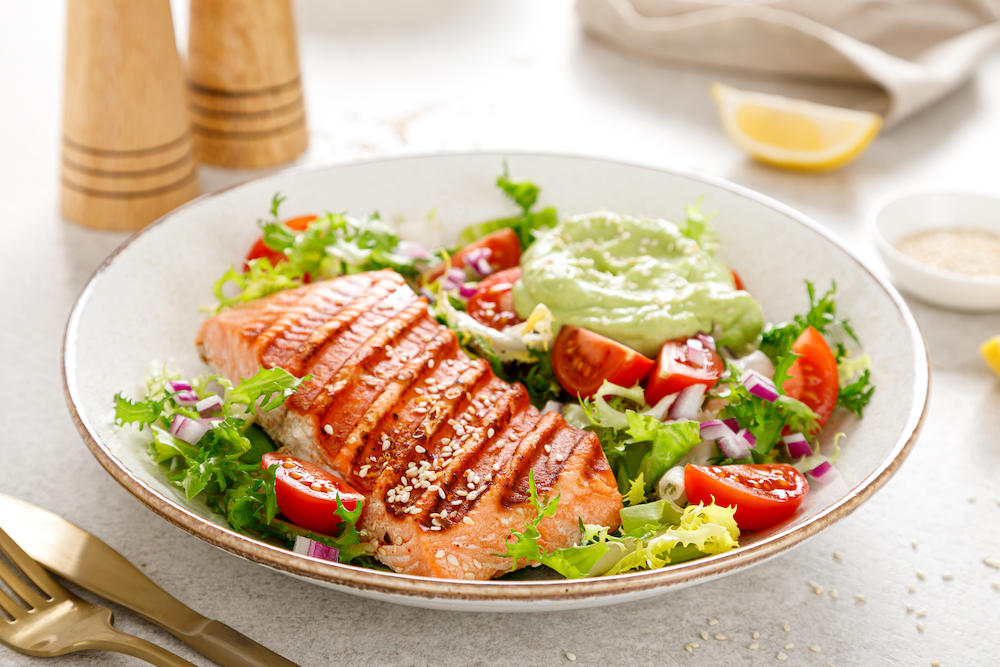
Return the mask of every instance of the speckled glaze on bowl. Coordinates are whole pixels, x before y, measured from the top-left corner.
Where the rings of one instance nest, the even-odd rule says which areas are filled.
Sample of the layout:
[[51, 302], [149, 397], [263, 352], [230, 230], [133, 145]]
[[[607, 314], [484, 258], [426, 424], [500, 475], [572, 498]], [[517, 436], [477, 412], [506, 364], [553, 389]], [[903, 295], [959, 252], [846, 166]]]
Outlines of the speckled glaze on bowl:
[[[927, 353], [918, 327], [899, 295], [826, 230], [793, 210], [756, 193], [719, 180], [601, 159], [557, 155], [472, 153], [378, 159], [282, 172], [202, 197], [166, 215], [125, 242], [92, 276], [72, 310], [65, 333], [63, 367], [66, 399], [84, 441], [111, 475], [149, 508], [186, 531], [226, 551], [302, 579], [364, 597], [429, 608], [475, 611], [555, 611], [636, 600], [725, 576], [784, 553], [853, 512], [892, 476], [913, 446], [925, 412], [929, 386]], [[135, 434], [114, 428], [111, 397], [121, 390], [138, 391], [150, 360], [171, 360], [187, 375], [205, 370], [194, 349], [194, 336], [204, 316], [197, 307], [212, 302], [211, 285], [231, 264], [238, 262], [259, 232], [252, 222], [265, 214], [275, 191], [288, 197], [281, 214], [289, 216], [328, 209], [363, 214], [377, 209], [385, 220], [418, 221], [401, 225], [402, 234], [431, 245], [451, 239], [466, 224], [516, 213], [493, 184], [506, 159], [513, 178], [532, 180], [542, 188], [541, 202], [569, 215], [603, 208], [626, 214], [680, 218], [686, 205], [703, 198], [702, 210], [718, 213], [714, 223], [722, 241], [720, 256], [738, 269], [748, 290], [760, 300], [768, 321], [780, 321], [806, 309], [805, 278], [822, 288], [837, 280], [839, 313], [848, 316], [873, 361], [877, 390], [862, 422], [838, 410], [825, 433], [847, 433], [838, 465], [843, 481], [815, 490], [791, 519], [769, 530], [745, 535], [735, 551], [658, 570], [583, 580], [537, 580], [472, 582], [414, 577], [325, 562], [273, 547], [234, 532], [202, 505], [188, 505], [179, 490], [169, 485]]]

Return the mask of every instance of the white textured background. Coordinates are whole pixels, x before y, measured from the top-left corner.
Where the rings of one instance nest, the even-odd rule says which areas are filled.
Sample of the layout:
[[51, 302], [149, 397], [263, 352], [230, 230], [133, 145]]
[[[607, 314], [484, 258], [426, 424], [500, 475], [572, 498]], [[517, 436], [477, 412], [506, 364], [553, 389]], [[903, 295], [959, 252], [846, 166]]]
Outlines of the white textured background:
[[[934, 368], [931, 408], [920, 442], [895, 478], [858, 512], [788, 556], [728, 578], [636, 604], [543, 616], [459, 615], [367, 602], [286, 578], [214, 549], [157, 518], [108, 478], [80, 441], [63, 404], [59, 364], [62, 330], [72, 302], [88, 276], [125, 235], [87, 230], [60, 219], [57, 200], [64, 15], [62, 2], [12, 2], [0, 27], [0, 276], [0, 490], [58, 512], [102, 538], [143, 568], [155, 581], [201, 613], [223, 621], [302, 665], [568, 664], [565, 651], [577, 655], [577, 664], [734, 665], [992, 665], [1000, 663], [998, 572], [982, 560], [1000, 556], [1000, 382], [981, 364], [976, 347], [1000, 329], [1000, 315], [955, 314], [908, 300], [928, 342]], [[752, 88], [753, 80], [632, 60], [584, 37], [569, 0], [301, 1], [297, 6], [312, 145], [300, 162], [447, 149], [531, 149], [590, 154], [700, 171], [737, 182], [785, 202], [832, 229], [867, 258], [875, 255], [863, 232], [862, 217], [875, 200], [901, 187], [954, 186], [1000, 193], [1000, 53], [987, 59], [970, 85], [880, 138], [855, 165], [830, 175], [793, 175], [753, 164], [721, 135], [706, 85], [715, 79]], [[92, 652], [44, 662], [0, 648], [0, 665], [138, 664], [130, 658]], [[198, 664], [209, 664], [162, 631], [117, 608], [118, 626], [162, 644]], [[255, 174], [203, 168], [202, 187], [207, 191]], [[814, 595], [810, 579], [840, 595]], [[701, 631], [727, 635], [724, 641], [700, 639]], [[761, 634], [757, 651], [747, 649], [753, 630]], [[176, 17], [183, 25], [185, 9], [175, 2]], [[689, 654], [682, 647], [691, 641], [702, 645]]]

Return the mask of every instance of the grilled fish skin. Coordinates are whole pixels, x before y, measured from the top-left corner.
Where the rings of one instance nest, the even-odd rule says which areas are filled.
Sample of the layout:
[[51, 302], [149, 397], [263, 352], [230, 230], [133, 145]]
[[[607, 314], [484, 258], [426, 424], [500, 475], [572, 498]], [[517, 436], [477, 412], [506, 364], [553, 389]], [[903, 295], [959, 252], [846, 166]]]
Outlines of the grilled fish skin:
[[533, 471], [539, 494], [561, 494], [557, 513], [539, 523], [539, 546], [545, 551], [573, 545], [579, 537], [579, 521], [618, 528], [622, 498], [596, 435], [568, 426], [559, 413], [538, 414], [523, 386], [498, 379], [484, 360], [471, 358], [460, 349], [455, 334], [429, 316], [426, 301], [414, 293], [396, 272], [382, 270], [321, 281], [232, 308], [205, 321], [196, 340], [203, 361], [235, 383], [263, 368], [282, 367], [298, 377], [313, 375], [283, 406], [257, 418], [284, 451], [327, 469], [357, 488], [367, 499], [361, 527], [373, 541], [378, 559], [398, 573], [472, 580], [487, 580], [526, 564], [501, 557], [511, 530], [520, 531], [537, 513], [529, 498], [529, 473]]

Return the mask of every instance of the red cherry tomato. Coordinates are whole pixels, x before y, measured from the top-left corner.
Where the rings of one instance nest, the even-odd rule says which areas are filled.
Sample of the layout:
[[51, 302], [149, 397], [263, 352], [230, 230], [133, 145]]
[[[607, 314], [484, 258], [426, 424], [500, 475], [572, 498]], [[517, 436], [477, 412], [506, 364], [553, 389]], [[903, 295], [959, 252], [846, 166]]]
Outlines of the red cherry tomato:
[[[521, 254], [520, 242], [515, 231], [510, 228], [504, 228], [486, 235], [467, 245], [454, 254], [450, 259], [452, 267], [465, 268], [465, 258], [471, 250], [479, 248], [489, 248], [491, 252], [487, 261], [495, 273], [499, 271], [519, 266]], [[431, 283], [438, 279], [444, 272], [444, 265], [441, 264], [427, 274], [424, 279], [424, 283]]]
[[807, 493], [809, 486], [805, 477], [791, 466], [786, 464], [744, 464], [721, 466], [700, 466], [689, 464], [685, 467], [685, 492], [690, 503], [716, 504], [729, 507], [736, 505], [735, 520], [741, 530], [757, 530], [769, 527], [787, 518], [793, 514]]
[[[653, 406], [666, 396], [678, 392], [688, 386], [698, 383], [703, 384], [709, 389], [716, 384], [724, 370], [724, 362], [719, 354], [701, 343], [696, 339], [681, 338], [664, 342], [658, 355], [653, 371], [649, 374], [646, 385], [646, 401]], [[693, 340], [698, 344], [689, 346], [689, 340]]]
[[[245, 258], [244, 267], [244, 273], [248, 268], [248, 264], [251, 260], [265, 257], [271, 262], [272, 266], [286, 259], [284, 254], [272, 249], [265, 245], [262, 235], [253, 245]], [[304, 231], [312, 221], [317, 219], [317, 215], [307, 215], [284, 221], [285, 226], [295, 231]]]
[[268, 468], [277, 463], [275, 490], [280, 511], [291, 522], [304, 528], [331, 535], [337, 534], [342, 519], [335, 514], [338, 507], [338, 497], [348, 511], [354, 511], [364, 500], [364, 496], [347, 484], [326, 471], [312, 464], [288, 455], [270, 451], [262, 457], [262, 468]]
[[511, 290], [514, 284], [521, 276], [521, 270], [518, 266], [498, 272], [486, 278], [479, 283], [478, 291], [470, 297], [466, 305], [467, 312], [474, 319], [487, 326], [500, 330], [522, 321], [515, 312]]
[[788, 371], [789, 378], [783, 384], [784, 393], [803, 402], [819, 416], [818, 421], [820, 428], [827, 423], [837, 403], [839, 392], [839, 377], [836, 359], [828, 344], [820, 333], [814, 328], [810, 326], [798, 336], [791, 350], [799, 355]]
[[604, 380], [626, 387], [631, 387], [646, 376], [653, 365], [653, 361], [624, 345], [604, 336], [585, 329], [567, 325], [562, 327], [554, 345], [552, 360], [555, 373], [563, 388], [573, 396], [591, 397], [600, 387]]

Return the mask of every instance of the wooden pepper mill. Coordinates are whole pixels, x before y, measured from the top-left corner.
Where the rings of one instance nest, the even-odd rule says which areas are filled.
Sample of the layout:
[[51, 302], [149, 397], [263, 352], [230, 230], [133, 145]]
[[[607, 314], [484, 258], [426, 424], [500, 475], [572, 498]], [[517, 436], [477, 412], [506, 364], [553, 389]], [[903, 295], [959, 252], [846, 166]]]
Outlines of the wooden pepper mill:
[[197, 158], [206, 163], [230, 167], [265, 167], [289, 161], [304, 151], [308, 143], [307, 125], [292, 11], [289, 0], [190, 0], [189, 65], [188, 91]]
[[118, 230], [138, 229], [199, 194], [182, 73], [175, 43], [169, 0], [68, 0], [61, 208], [65, 217], [88, 226]]

